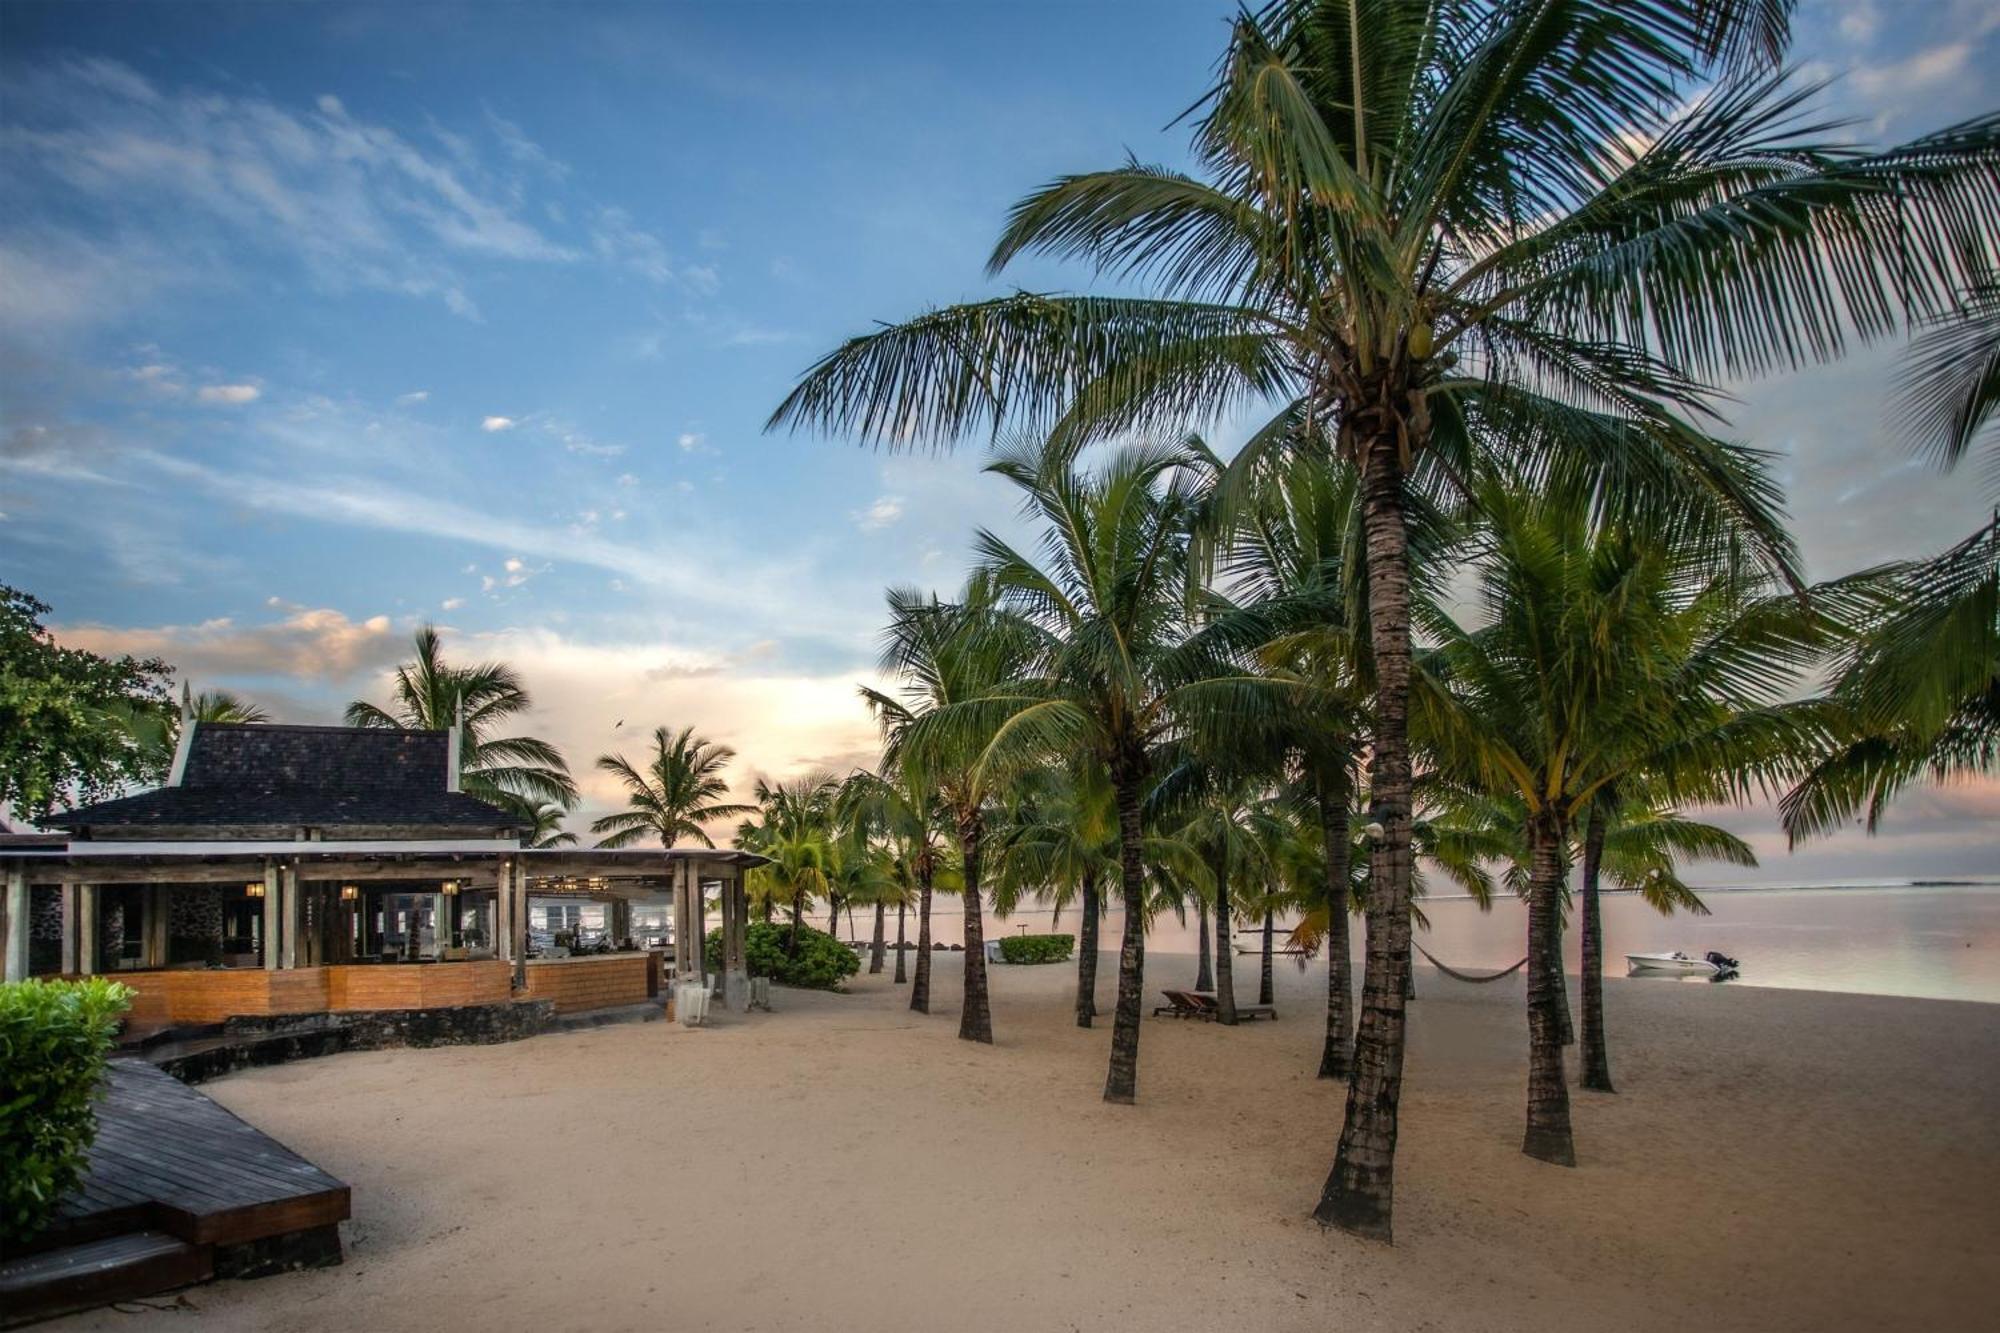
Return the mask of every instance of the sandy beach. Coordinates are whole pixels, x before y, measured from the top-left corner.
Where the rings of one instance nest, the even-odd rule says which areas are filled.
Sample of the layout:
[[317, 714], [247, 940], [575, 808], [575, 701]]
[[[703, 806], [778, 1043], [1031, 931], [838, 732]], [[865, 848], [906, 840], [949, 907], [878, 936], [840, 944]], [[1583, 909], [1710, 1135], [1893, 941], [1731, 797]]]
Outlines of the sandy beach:
[[[1607, 982], [1619, 1096], [1576, 1094], [1578, 1170], [1555, 1169], [1519, 1155], [1526, 1044], [1518, 980], [1471, 988], [1418, 968], [1393, 1249], [1325, 1233], [1309, 1219], [1340, 1122], [1341, 1091], [1313, 1078], [1323, 1018], [1324, 969], [1279, 966], [1279, 1021], [1234, 1029], [1147, 1020], [1137, 1108], [1100, 1103], [1110, 1020], [1087, 1032], [1071, 1025], [1069, 966], [994, 969], [995, 1047], [955, 1040], [959, 958], [939, 958], [935, 1013], [915, 1016], [887, 976], [858, 978], [848, 995], [778, 992], [777, 1010], [691, 1032], [667, 1023], [619, 1026], [501, 1046], [346, 1055], [240, 1074], [205, 1086], [210, 1095], [354, 1186], [345, 1267], [196, 1289], [151, 1310], [97, 1311], [62, 1326], [127, 1330], [199, 1321], [203, 1329], [1060, 1330], [1969, 1329], [1984, 1323], [2000, 1281], [2000, 1011], [1982, 1004], [1636, 981]], [[1192, 959], [1155, 955], [1152, 987], [1191, 982]], [[1109, 1007], [1113, 961], [1106, 956], [1100, 1002]]]

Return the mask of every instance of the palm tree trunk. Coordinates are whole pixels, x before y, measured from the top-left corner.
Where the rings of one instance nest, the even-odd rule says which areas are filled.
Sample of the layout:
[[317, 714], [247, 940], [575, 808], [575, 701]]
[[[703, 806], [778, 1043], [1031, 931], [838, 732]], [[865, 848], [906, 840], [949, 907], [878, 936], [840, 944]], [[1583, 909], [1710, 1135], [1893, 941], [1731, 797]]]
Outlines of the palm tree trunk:
[[868, 970], [870, 974], [878, 974], [883, 971], [885, 955], [886, 904], [878, 899], [874, 905], [874, 916], [870, 963]]
[[1208, 908], [1205, 902], [1197, 898], [1196, 905], [1198, 920], [1198, 968], [1194, 989], [1200, 992], [1211, 992], [1214, 986]]
[[1328, 924], [1327, 945], [1329, 964], [1327, 1025], [1319, 1078], [1347, 1078], [1352, 1067], [1352, 970], [1349, 925], [1350, 866], [1349, 806], [1346, 763], [1343, 759], [1339, 782], [1322, 782], [1318, 795], [1326, 863]]
[[1527, 1120], [1522, 1152], [1537, 1159], [1565, 1166], [1575, 1165], [1559, 1016], [1562, 997], [1555, 983], [1562, 962], [1555, 945], [1562, 875], [1562, 832], [1555, 819], [1545, 814], [1531, 821], [1528, 948], [1528, 1006], [1530, 1055]]
[[958, 828], [962, 856], [964, 887], [964, 998], [959, 1036], [964, 1040], [992, 1044], [992, 1034], [987, 972], [984, 946], [980, 875], [981, 841], [984, 821], [975, 809], [960, 818]]
[[931, 915], [934, 864], [930, 851], [926, 851], [918, 860], [919, 902], [919, 926], [914, 980], [910, 1007], [917, 1012], [928, 1013], [932, 960]]
[[1262, 928], [1260, 985], [1258, 1003], [1262, 1006], [1271, 1006], [1274, 1001], [1273, 954], [1273, 911], [1267, 906], [1263, 916]]
[[1113, 777], [1119, 819], [1122, 892], [1124, 916], [1113, 1032], [1104, 1101], [1126, 1105], [1135, 1102], [1144, 969], [1144, 877], [1140, 804], [1141, 774], [1137, 763], [1125, 758], [1115, 766]]
[[1090, 1028], [1095, 1014], [1095, 987], [1098, 961], [1101, 905], [1096, 871], [1090, 870], [1083, 873], [1081, 890], [1082, 914], [1076, 1002], [1076, 1022], [1080, 1028]]
[[788, 955], [796, 956], [803, 933], [804, 893], [799, 891], [793, 895], [791, 930], [788, 942]]
[[1232, 925], [1235, 915], [1230, 901], [1226, 852], [1212, 863], [1216, 891], [1214, 956], [1215, 960], [1215, 984], [1218, 1012], [1217, 1021], [1225, 1025], [1234, 1025], [1238, 1022], [1234, 990]]
[[905, 928], [907, 912], [907, 904], [899, 900], [898, 907], [896, 947], [896, 958], [893, 983], [897, 985], [907, 984], [907, 977], [905, 957], [906, 951]]
[[1603, 1005], [1603, 947], [1599, 892], [1600, 864], [1607, 832], [1607, 820], [1601, 806], [1593, 806], [1587, 827], [1582, 866], [1581, 972], [1582, 1088], [1605, 1092], [1615, 1092], [1609, 1069]]
[[[1411, 823], [1412, 779], [1408, 729], [1411, 658], [1410, 577], [1402, 458], [1407, 444], [1391, 420], [1368, 441], [1362, 465], [1370, 643], [1377, 684], [1369, 773], [1372, 820], [1383, 828], [1371, 847], [1367, 931], [1361, 1014], [1345, 1113], [1335, 1160], [1314, 1215], [1325, 1224], [1380, 1241], [1392, 1240], [1394, 1157], [1405, 1043], [1405, 992], [1410, 966]], [[1384, 411], [1396, 413], [1401, 404], [1384, 404]]]
[[[1572, 1019], [1568, 996], [1563, 942], [1564, 926], [1561, 895], [1558, 891], [1556, 909], [1549, 945], [1551, 954], [1553, 983], [1556, 994], [1556, 1011], [1560, 1044], [1565, 1047], [1576, 1045], [1576, 1034]], [[1563, 878], [1567, 879], [1566, 868]]]

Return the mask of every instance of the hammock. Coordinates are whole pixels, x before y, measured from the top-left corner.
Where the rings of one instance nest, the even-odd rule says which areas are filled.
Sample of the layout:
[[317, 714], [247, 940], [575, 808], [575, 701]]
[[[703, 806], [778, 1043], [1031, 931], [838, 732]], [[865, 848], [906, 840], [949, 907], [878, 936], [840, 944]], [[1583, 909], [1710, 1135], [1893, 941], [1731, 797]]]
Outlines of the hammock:
[[1520, 961], [1504, 970], [1483, 976], [1475, 975], [1455, 969], [1443, 963], [1422, 946], [1412, 941], [1413, 946], [1441, 972], [1459, 981], [1476, 984], [1481, 984], [1499, 980], [1519, 970], [1527, 964], [1528, 958], [1524, 956]]

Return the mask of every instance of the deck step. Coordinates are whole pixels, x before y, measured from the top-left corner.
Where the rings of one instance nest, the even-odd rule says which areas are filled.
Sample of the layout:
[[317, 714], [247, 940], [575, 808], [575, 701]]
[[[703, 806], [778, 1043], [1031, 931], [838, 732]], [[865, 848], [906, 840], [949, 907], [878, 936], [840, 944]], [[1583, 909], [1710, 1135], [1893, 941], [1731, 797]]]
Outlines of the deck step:
[[9, 1327], [93, 1307], [145, 1297], [210, 1279], [213, 1269], [212, 1247], [186, 1243], [160, 1231], [140, 1231], [25, 1255], [0, 1261], [0, 1327]]

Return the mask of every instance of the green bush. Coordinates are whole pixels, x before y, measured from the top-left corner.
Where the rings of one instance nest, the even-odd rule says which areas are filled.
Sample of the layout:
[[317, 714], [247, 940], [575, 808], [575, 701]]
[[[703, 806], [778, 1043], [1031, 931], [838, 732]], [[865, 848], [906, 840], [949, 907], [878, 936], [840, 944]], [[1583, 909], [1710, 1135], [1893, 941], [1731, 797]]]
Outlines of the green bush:
[[41, 1230], [58, 1201], [80, 1180], [97, 1127], [93, 1107], [119, 1017], [130, 1004], [130, 989], [101, 977], [78, 982], [36, 981], [0, 984], [0, 1241], [22, 1241]]
[[1003, 936], [998, 943], [1002, 960], [1011, 964], [1032, 964], [1065, 962], [1073, 956], [1074, 937], [1069, 934]]
[[[746, 960], [751, 977], [769, 977], [782, 985], [836, 991], [844, 979], [860, 971], [859, 954], [830, 935], [809, 927], [802, 927], [796, 956], [790, 951], [791, 927], [787, 924], [753, 922], [748, 925], [745, 940]], [[721, 931], [716, 929], [707, 936], [705, 955], [710, 972], [719, 970], [722, 963]]]

